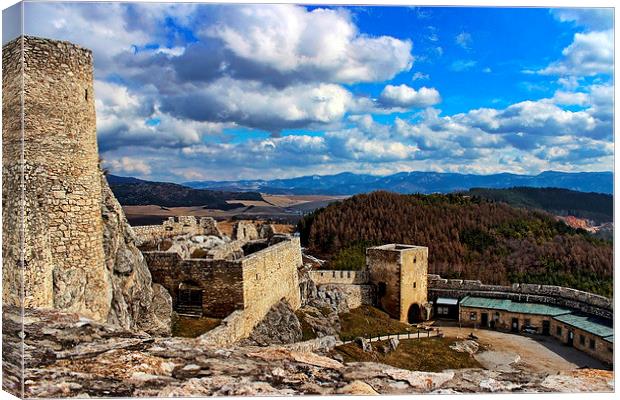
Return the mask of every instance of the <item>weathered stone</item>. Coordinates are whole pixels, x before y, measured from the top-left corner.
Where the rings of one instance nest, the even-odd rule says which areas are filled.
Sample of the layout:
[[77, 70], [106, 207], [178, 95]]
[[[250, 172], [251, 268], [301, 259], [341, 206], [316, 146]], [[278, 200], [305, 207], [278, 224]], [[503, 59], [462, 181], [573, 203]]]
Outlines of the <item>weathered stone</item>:
[[262, 321], [257, 324], [248, 338], [242, 340], [240, 344], [265, 346], [271, 344], [283, 344], [299, 342], [302, 338], [302, 332], [300, 323], [295, 313], [287, 302], [283, 300], [274, 305], [265, 316]]

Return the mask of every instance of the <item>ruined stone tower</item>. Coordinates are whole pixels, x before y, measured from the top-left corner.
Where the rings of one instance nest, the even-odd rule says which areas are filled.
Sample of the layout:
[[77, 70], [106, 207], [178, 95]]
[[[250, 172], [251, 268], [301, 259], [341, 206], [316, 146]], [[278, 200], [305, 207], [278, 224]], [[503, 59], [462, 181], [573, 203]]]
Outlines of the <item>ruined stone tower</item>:
[[404, 322], [418, 322], [428, 318], [427, 290], [428, 258], [428, 247], [397, 244], [389, 244], [384, 246], [371, 247], [366, 250], [367, 267], [370, 281], [376, 286], [378, 306], [387, 312], [391, 317]]
[[[109, 313], [112, 295], [112, 284], [106, 271], [103, 238], [101, 174], [98, 165], [95, 107], [93, 91], [93, 61], [91, 51], [70, 43], [25, 36], [16, 39], [3, 46], [3, 220], [5, 225], [3, 231], [3, 302], [20, 306], [20, 291], [23, 286], [23, 307], [51, 307], [74, 311], [97, 320], [105, 321]], [[23, 274], [19, 266], [23, 261]]]

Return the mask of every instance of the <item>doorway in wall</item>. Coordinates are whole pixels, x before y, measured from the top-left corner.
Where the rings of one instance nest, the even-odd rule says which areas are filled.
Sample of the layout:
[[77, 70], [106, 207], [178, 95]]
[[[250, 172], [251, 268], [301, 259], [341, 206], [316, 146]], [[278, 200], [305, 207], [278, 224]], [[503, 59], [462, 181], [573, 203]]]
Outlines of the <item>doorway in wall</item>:
[[519, 322], [518, 318], [512, 318], [511, 327], [511, 331], [514, 332], [518, 332], [519, 328]]
[[417, 323], [422, 321], [421, 310], [419, 305], [417, 304], [412, 304], [409, 309], [408, 312], [408, 322], [411, 323]]

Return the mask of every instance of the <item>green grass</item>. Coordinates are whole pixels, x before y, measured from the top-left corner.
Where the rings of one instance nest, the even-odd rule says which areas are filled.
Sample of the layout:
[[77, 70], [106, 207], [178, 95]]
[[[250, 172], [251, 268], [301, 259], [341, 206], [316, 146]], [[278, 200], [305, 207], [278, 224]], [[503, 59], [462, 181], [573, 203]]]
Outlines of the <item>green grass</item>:
[[199, 336], [215, 328], [220, 324], [221, 320], [219, 319], [205, 317], [197, 318], [179, 316], [174, 321], [172, 327], [172, 336], [194, 338]]
[[341, 329], [340, 336], [341, 340], [351, 340], [357, 337], [375, 337], [382, 335], [411, 332], [417, 332], [417, 328], [390, 318], [388, 314], [374, 307], [364, 305], [356, 309], [351, 310], [347, 313], [340, 314]]
[[372, 342], [373, 352], [364, 352], [355, 342], [336, 347], [334, 351], [342, 355], [345, 362], [378, 362], [400, 368], [416, 371], [438, 372], [448, 369], [477, 368], [483, 368], [471, 355], [453, 350], [449, 346], [455, 342], [454, 338], [435, 338], [402, 340], [395, 351], [385, 354], [378, 351], [379, 346], [386, 345], [388, 341]]

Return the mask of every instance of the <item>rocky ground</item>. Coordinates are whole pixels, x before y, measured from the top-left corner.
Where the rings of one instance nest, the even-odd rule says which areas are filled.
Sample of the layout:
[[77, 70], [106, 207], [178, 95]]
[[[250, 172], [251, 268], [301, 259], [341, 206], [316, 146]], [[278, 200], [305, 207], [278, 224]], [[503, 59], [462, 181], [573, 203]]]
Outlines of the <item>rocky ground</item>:
[[[157, 338], [90, 321], [73, 314], [49, 310], [26, 310], [24, 317], [25, 397], [148, 396], [265, 395], [324, 394], [346, 393], [353, 394], [395, 394], [418, 393], [495, 392], [612, 391], [612, 372], [588, 369], [556, 374], [534, 373], [525, 371], [505, 372], [480, 369], [467, 369], [434, 373], [404, 370], [377, 363], [344, 363], [325, 355], [338, 342], [332, 338], [288, 345], [252, 346], [239, 346], [228, 349], [209, 348], [200, 339], [170, 338]], [[4, 389], [19, 393], [20, 381], [15, 379], [21, 365], [19, 346], [21, 322], [17, 310], [5, 309], [3, 317]]]

